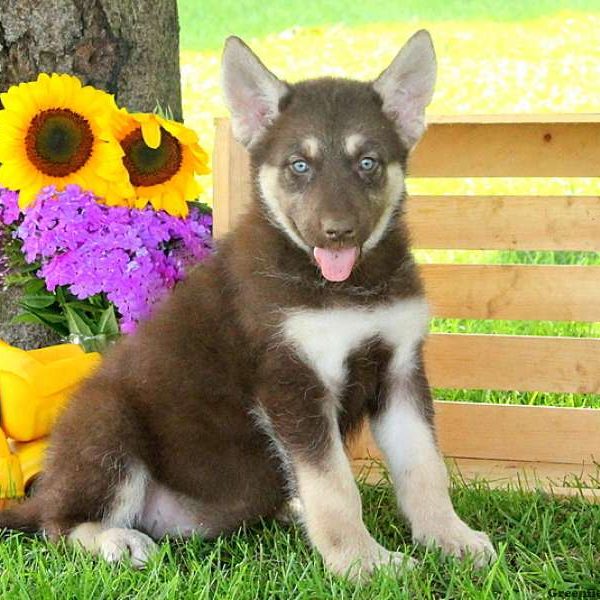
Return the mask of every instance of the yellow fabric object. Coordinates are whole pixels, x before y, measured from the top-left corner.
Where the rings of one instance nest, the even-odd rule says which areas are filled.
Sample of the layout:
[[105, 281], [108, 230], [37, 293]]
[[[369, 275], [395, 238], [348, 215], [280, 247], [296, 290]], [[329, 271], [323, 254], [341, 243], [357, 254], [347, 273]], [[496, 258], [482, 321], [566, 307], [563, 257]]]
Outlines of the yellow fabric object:
[[29, 442], [14, 442], [6, 438], [4, 433], [0, 428], [0, 509], [3, 505], [1, 500], [6, 499], [23, 497], [29, 486], [42, 469], [44, 458], [48, 443], [47, 437]]
[[24, 495], [27, 487], [41, 470], [48, 441], [47, 437], [59, 413], [70, 395], [81, 381], [89, 375], [100, 364], [100, 355], [96, 352], [86, 354], [77, 344], [65, 344], [27, 351], [11, 347], [0, 339], [0, 462], [0, 498], [17, 498]]
[[101, 356], [97, 353], [84, 353], [79, 346], [72, 344], [59, 345], [32, 351], [26, 351], [12, 347], [0, 341], [0, 404], [2, 428], [8, 437], [19, 442], [31, 441], [47, 435], [50, 431], [60, 410], [68, 397], [80, 381], [90, 374], [99, 363]]
[[48, 436], [41, 439], [28, 442], [12, 442], [9, 444], [12, 450], [14, 456], [18, 461], [22, 475], [23, 487], [25, 491], [42, 469], [46, 450], [48, 446]]
[[41, 470], [47, 439], [57, 417], [68, 398], [82, 380], [91, 374], [100, 362], [100, 355], [96, 353], [85, 353], [79, 346], [72, 344], [58, 345], [37, 350], [25, 351], [11, 346], [0, 340], [0, 498], [23, 496], [27, 486]]
[[25, 488], [21, 466], [18, 456], [14, 455], [11, 451], [8, 441], [2, 430], [0, 430], [0, 498], [13, 498], [23, 496]]

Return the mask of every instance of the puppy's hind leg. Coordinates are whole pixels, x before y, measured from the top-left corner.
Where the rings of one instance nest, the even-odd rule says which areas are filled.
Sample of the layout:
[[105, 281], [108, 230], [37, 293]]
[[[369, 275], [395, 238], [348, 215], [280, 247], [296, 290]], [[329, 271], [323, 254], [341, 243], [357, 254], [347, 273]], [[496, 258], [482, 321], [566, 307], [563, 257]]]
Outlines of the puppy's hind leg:
[[92, 554], [100, 556], [110, 563], [118, 562], [129, 559], [134, 567], [139, 568], [143, 567], [157, 548], [156, 543], [149, 536], [134, 528], [141, 518], [144, 507], [149, 478], [146, 468], [139, 463], [132, 463], [126, 470], [125, 476], [119, 481], [113, 498], [101, 521], [90, 521], [79, 524], [68, 533], [68, 540], [81, 546]]
[[135, 412], [122, 398], [128, 392], [114, 383], [112, 377], [97, 375], [84, 383], [59, 419], [53, 432], [46, 465], [35, 497], [43, 508], [38, 525], [52, 541], [65, 537], [112, 562], [130, 556], [133, 563], [139, 566], [148, 558], [154, 545], [150, 538], [134, 530], [143, 511], [149, 476], [143, 458], [148, 444]]

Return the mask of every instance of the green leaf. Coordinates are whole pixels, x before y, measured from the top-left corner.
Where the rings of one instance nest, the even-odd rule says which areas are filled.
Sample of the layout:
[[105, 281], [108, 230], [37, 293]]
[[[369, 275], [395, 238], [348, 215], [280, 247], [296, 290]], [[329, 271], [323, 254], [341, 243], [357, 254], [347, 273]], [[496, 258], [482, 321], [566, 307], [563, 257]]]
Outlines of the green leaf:
[[49, 323], [59, 323], [66, 327], [66, 318], [62, 312], [57, 312], [44, 309], [28, 309], [28, 312], [34, 314], [39, 317], [43, 319]]
[[65, 303], [65, 306], [69, 306], [75, 309], [78, 309], [82, 311], [94, 314], [102, 314], [104, 310], [102, 307], [92, 305], [85, 301], [70, 301]]
[[31, 275], [24, 275], [20, 273], [11, 273], [7, 275], [5, 280], [8, 285], [13, 286], [17, 286], [22, 287], [26, 285], [33, 280], [37, 280], [37, 278]]
[[201, 213], [206, 214], [212, 214], [212, 208], [206, 203], [201, 201], [195, 200], [190, 200], [192, 201], [188, 201], [188, 204], [200, 210]]
[[24, 285], [23, 290], [24, 294], [36, 294], [36, 293], [46, 289], [45, 287], [45, 283], [43, 280], [36, 278], [32, 278]]
[[47, 325], [44, 321], [34, 314], [29, 312], [25, 312], [17, 315], [12, 318], [10, 322], [12, 324], [40, 324]]
[[54, 295], [50, 294], [25, 294], [20, 301], [21, 306], [25, 307], [36, 308], [46, 308], [50, 306], [55, 303], [56, 299]]
[[68, 329], [65, 325], [65, 320], [63, 316], [50, 313], [46, 311], [37, 311], [34, 309], [25, 308], [25, 312], [18, 315], [11, 320], [12, 323], [40, 324], [50, 329], [55, 331], [62, 337], [66, 337], [69, 333]]
[[19, 271], [24, 274], [31, 274], [40, 269], [40, 264], [36, 262], [35, 263], [27, 264], [23, 266], [19, 267]]
[[174, 119], [173, 113], [171, 108], [168, 104], [164, 108], [157, 99], [155, 107], [153, 112], [163, 118], [170, 120]]
[[63, 286], [58, 286], [55, 291], [57, 299], [60, 304], [64, 304], [66, 301], [65, 292]]
[[64, 307], [69, 333], [85, 337], [90, 337], [94, 335], [94, 333], [83, 317], [74, 309], [67, 304]]
[[87, 298], [86, 301], [93, 305], [102, 309], [102, 310], [106, 309], [109, 303], [104, 294], [100, 293]]
[[120, 331], [113, 306], [109, 306], [102, 314], [98, 324], [98, 333], [110, 335], [118, 335]]

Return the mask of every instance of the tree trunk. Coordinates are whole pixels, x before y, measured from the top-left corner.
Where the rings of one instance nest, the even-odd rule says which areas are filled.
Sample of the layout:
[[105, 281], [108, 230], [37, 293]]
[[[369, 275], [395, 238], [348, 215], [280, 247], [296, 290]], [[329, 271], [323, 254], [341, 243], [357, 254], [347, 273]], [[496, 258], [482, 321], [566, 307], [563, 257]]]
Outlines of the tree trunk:
[[12, 84], [35, 79], [40, 72], [59, 72], [77, 75], [82, 81], [115, 94], [119, 104], [135, 111], [151, 112], [159, 102], [162, 107], [168, 106], [177, 120], [182, 118], [179, 64], [179, 31], [176, 0], [0, 0], [0, 91], [4, 91]]
[[[168, 108], [176, 120], [182, 120], [179, 56], [179, 30], [176, 0], [0, 0], [0, 93], [19, 82], [34, 80], [40, 72], [56, 72], [76, 75], [85, 83], [115, 94], [117, 102], [131, 111], [152, 112], [158, 104], [164, 109]], [[0, 289], [0, 336], [21, 347], [42, 346], [56, 340], [52, 334], [31, 336], [32, 326], [8, 326], [7, 318], [16, 312], [14, 292], [8, 294]]]

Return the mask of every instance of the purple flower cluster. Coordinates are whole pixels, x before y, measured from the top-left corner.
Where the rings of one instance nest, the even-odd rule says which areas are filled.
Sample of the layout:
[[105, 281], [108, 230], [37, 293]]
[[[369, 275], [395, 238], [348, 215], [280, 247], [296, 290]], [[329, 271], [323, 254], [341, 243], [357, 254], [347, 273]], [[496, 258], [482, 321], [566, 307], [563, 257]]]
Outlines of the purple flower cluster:
[[20, 210], [18, 204], [18, 193], [4, 188], [0, 188], [0, 223], [6, 225], [10, 225], [16, 222], [20, 216]]
[[18, 206], [18, 193], [0, 187], [0, 290], [4, 289], [7, 276], [10, 270], [9, 260], [6, 254], [5, 249], [6, 242], [9, 240], [7, 231], [3, 231], [2, 225], [9, 226], [16, 222], [20, 215], [20, 210]]
[[[153, 306], [164, 297], [168, 290], [184, 277], [186, 266], [203, 259], [212, 251], [212, 217], [194, 207], [187, 218], [183, 219], [149, 208], [140, 210], [117, 206], [111, 207], [99, 203], [93, 194], [71, 184], [62, 193], [50, 186], [42, 190], [33, 204], [25, 210], [14, 235], [23, 242], [22, 249], [28, 263], [39, 261], [41, 265], [37, 275], [45, 280], [47, 289], [52, 292], [59, 286], [68, 286], [70, 292], [81, 299], [103, 292], [114, 305], [120, 316], [120, 324], [122, 332], [132, 332], [139, 320], [148, 316]], [[0, 217], [6, 225], [16, 221], [13, 193], [0, 190]]]

